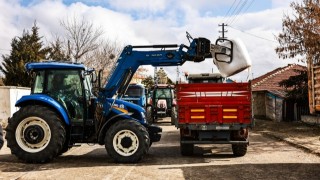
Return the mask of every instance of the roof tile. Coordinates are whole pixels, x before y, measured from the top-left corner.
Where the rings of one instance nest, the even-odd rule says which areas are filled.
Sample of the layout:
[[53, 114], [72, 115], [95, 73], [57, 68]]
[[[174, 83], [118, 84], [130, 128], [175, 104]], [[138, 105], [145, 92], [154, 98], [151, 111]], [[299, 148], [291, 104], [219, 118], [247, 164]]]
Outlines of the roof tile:
[[285, 88], [279, 86], [279, 82], [280, 82], [287, 79], [291, 76], [294, 76], [298, 74], [295, 70], [306, 70], [306, 67], [301, 65], [295, 64], [290, 64], [287, 66], [278, 68], [263, 75], [252, 80], [252, 91], [264, 91], [262, 90], [271, 91], [285, 91]]

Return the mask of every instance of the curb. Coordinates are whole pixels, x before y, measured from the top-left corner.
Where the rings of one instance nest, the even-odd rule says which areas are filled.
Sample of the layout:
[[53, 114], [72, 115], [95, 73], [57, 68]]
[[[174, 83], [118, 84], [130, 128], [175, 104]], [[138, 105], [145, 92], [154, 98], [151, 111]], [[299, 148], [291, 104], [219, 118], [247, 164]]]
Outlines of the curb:
[[264, 132], [260, 131], [259, 133], [260, 133], [265, 136], [270, 137], [274, 139], [276, 139], [286, 143], [294, 147], [301, 149], [306, 152], [316, 155], [320, 157], [320, 152], [316, 152], [311, 149], [307, 147], [296, 143], [291, 141], [287, 140], [284, 138], [278, 135], [273, 134], [268, 132]]

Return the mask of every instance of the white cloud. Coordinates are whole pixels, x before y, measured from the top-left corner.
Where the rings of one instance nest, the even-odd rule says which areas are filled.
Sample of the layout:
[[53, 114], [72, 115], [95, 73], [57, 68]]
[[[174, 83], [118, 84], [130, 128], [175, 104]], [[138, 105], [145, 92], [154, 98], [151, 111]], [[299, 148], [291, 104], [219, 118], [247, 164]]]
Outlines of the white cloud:
[[[121, 44], [143, 45], [154, 44], [188, 44], [185, 34], [186, 31], [190, 32], [193, 37], [205, 37], [214, 42], [219, 35], [219, 30], [218, 24], [222, 22], [223, 17], [219, 16], [211, 16], [211, 11], [215, 10], [220, 6], [227, 4], [232, 4], [232, 0], [221, 1], [217, 0], [213, 1], [205, 0], [196, 1], [192, 0], [183, 1], [183, 3], [172, 0], [164, 0], [148, 1], [129, 1], [117, 0], [109, 1], [109, 5], [117, 10], [108, 9], [100, 6], [90, 6], [80, 2], [72, 4], [68, 6], [63, 4], [62, 1], [37, 1], [25, 7], [18, 4], [19, 1], [8, 1], [0, 0], [0, 7], [2, 7], [2, 13], [0, 13], [0, 26], [2, 33], [0, 36], [0, 54], [9, 54], [11, 39], [17, 36], [21, 36], [23, 29], [30, 29], [36, 19], [40, 30], [40, 35], [46, 37], [49, 41], [53, 34], [57, 34], [61, 35], [64, 33], [59, 23], [61, 20], [71, 16], [82, 16], [91, 21], [98, 27], [101, 26], [105, 33], [104, 35], [107, 39], [116, 40]], [[248, 50], [253, 63], [252, 72], [254, 77], [264, 74], [276, 68], [297, 61], [279, 60], [274, 50], [277, 45], [277, 43], [255, 37], [254, 35], [271, 40], [275, 40], [274, 35], [278, 34], [281, 30], [281, 20], [284, 12], [290, 11], [288, 5], [290, 1], [273, 1], [273, 9], [240, 15], [232, 25], [235, 29], [243, 30], [243, 32], [227, 27], [228, 31], [226, 36], [230, 38], [235, 37], [242, 39]], [[185, 71], [192, 73], [212, 72], [217, 70], [211, 59], [208, 59], [201, 63], [196, 63], [186, 62], [180, 69], [181, 72]], [[168, 72], [171, 79], [175, 80], [176, 76], [176, 67], [164, 68]], [[232, 77], [242, 81], [247, 75], [247, 71]], [[140, 19], [129, 13], [128, 10], [147, 15]], [[149, 74], [153, 74], [151, 67], [150, 70]]]
[[125, 0], [113, 0], [109, 1], [110, 6], [114, 8], [119, 10], [130, 11], [132, 10], [137, 11], [146, 11], [155, 13], [163, 10], [166, 8], [167, 0], [154, 0], [150, 1], [132, 0], [129, 1]]

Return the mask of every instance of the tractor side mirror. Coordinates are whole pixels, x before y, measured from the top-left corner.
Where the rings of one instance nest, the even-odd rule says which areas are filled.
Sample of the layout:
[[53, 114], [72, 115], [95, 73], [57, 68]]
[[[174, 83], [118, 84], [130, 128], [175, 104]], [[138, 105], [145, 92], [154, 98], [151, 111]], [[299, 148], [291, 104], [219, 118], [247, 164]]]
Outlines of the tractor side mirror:
[[98, 78], [97, 79], [98, 83], [98, 87], [101, 88], [101, 83], [103, 76], [103, 71], [101, 68], [98, 73]]
[[91, 75], [91, 83], [96, 83], [97, 81], [97, 76], [95, 71], [93, 71]]

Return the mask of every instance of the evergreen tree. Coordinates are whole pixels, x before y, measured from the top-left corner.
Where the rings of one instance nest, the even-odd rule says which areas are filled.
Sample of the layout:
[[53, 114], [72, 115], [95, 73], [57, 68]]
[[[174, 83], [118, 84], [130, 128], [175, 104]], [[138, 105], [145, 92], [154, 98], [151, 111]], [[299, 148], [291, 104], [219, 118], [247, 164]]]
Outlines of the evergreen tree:
[[307, 71], [305, 70], [294, 70], [299, 74], [294, 76], [289, 77], [289, 79], [283, 80], [279, 83], [279, 85], [285, 88], [287, 93], [286, 97], [289, 99], [294, 100], [294, 101], [299, 103], [306, 104], [308, 103], [308, 80]]
[[1, 64], [0, 70], [4, 75], [3, 83], [8, 86], [19, 86], [30, 87], [31, 80], [27, 73], [25, 69], [25, 64], [29, 62], [38, 62], [43, 59], [45, 59], [48, 52], [49, 52], [49, 48], [44, 48], [41, 39], [43, 37], [39, 37], [39, 32], [38, 34], [39, 29], [36, 25], [36, 21], [30, 32], [24, 30], [21, 37], [16, 37], [12, 39], [11, 46], [11, 51], [10, 55], [2, 55], [3, 61]]
[[56, 61], [70, 61], [70, 57], [64, 49], [63, 46], [63, 42], [59, 39], [61, 38], [57, 38], [52, 42], [50, 44], [50, 48], [49, 46], [50, 51], [48, 57], [48, 59]]
[[147, 89], [151, 89], [154, 85], [154, 83], [155, 85], [154, 80], [152, 76], [148, 76], [147, 78], [143, 79], [141, 83], [144, 84]]

